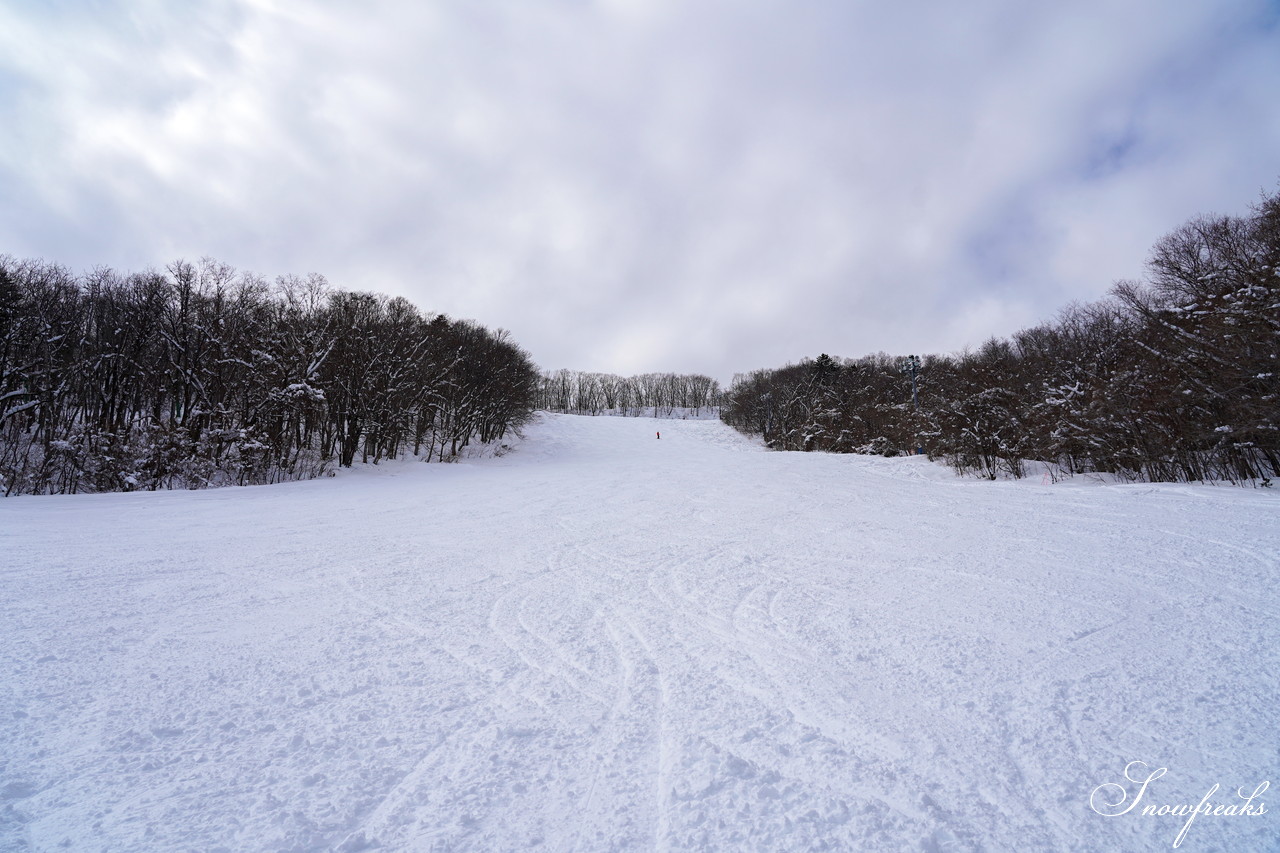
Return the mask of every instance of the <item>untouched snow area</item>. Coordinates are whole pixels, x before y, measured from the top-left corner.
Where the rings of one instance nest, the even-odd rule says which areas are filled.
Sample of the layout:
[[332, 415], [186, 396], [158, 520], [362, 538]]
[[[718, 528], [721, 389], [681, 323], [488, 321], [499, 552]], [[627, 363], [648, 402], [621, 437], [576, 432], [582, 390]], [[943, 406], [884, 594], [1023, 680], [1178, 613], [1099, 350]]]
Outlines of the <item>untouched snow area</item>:
[[[1280, 773], [1280, 497], [1266, 490], [1195, 486], [963, 481], [926, 460], [767, 453], [718, 422], [543, 416], [513, 454], [456, 465], [388, 464], [307, 483], [217, 491], [7, 499], [0, 509], [0, 849], [97, 851], [414, 850], [1170, 850], [1187, 818], [1139, 812], [1145, 805], [1194, 806], [1218, 783], [1210, 804], [1260, 807], [1265, 814], [1197, 815], [1179, 849], [1245, 851], [1280, 848], [1280, 819], [1269, 792], [1241, 800]], [[1141, 786], [1124, 778], [1131, 777], [1151, 780], [1135, 810], [1104, 817], [1122, 782], [1132, 802]]]

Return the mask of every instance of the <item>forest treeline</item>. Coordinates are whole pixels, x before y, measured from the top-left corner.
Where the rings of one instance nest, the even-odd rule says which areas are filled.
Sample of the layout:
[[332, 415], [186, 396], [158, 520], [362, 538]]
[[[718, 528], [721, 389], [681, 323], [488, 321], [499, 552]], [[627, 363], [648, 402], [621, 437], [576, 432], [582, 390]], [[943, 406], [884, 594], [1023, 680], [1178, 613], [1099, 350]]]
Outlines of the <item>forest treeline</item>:
[[915, 404], [909, 358], [880, 354], [842, 361], [823, 355], [799, 364], [736, 376], [725, 397], [721, 418], [741, 431], [761, 435], [770, 447], [893, 455], [922, 450], [962, 471], [988, 476], [1025, 476], [1027, 460], [1045, 461], [1053, 474], [1100, 472], [1134, 480], [1263, 482], [1280, 475], [1280, 195], [1269, 195], [1246, 216], [1198, 217], [1157, 242], [1148, 259], [1145, 281], [1118, 283], [1105, 300], [1067, 308], [1054, 320], [953, 356], [931, 355], [918, 360]]
[[80, 276], [57, 264], [0, 256], [0, 494], [74, 493], [263, 483], [309, 478], [357, 460], [374, 462], [409, 451], [437, 461], [450, 458], [474, 441], [497, 440], [532, 417], [540, 376], [527, 354], [502, 331], [493, 332], [473, 322], [422, 313], [405, 299], [334, 289], [320, 276], [284, 276], [272, 282], [212, 260], [175, 263], [162, 272], [121, 273], [103, 268]]
[[649, 373], [631, 377], [623, 377], [611, 374], [560, 370], [542, 374], [539, 387], [538, 408], [553, 412], [586, 415], [598, 415], [606, 413], [635, 416], [671, 417], [677, 410], [696, 416], [713, 411], [720, 403], [721, 389], [717, 381], [707, 376], [694, 374]]

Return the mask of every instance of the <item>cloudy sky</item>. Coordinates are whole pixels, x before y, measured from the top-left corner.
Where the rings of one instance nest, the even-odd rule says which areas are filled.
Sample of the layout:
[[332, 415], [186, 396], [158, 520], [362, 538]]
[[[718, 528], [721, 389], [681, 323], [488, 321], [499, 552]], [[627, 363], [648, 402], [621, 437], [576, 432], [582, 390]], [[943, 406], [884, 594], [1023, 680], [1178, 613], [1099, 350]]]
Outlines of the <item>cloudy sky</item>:
[[1280, 4], [1273, 0], [975, 0], [965, 3], [744, 0], [375, 0], [371, 2], [100, 0], [0, 1], [0, 253], [132, 270], [208, 255], [260, 274], [323, 272], [335, 285], [407, 296], [421, 307], [508, 328], [546, 369], [705, 372], [718, 378], [819, 354], [948, 352], [1050, 317], [1069, 300], [1099, 298], [1116, 279], [1139, 276], [1152, 241], [1199, 212], [1239, 213], [1280, 180]]

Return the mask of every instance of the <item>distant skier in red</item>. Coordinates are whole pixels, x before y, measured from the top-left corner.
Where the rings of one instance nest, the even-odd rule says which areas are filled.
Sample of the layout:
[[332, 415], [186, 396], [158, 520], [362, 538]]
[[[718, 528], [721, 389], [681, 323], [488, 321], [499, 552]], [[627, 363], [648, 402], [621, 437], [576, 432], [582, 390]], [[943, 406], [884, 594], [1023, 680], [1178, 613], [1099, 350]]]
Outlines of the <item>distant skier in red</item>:
[[660, 431], [656, 432], [657, 439], [661, 440], [660, 439]]

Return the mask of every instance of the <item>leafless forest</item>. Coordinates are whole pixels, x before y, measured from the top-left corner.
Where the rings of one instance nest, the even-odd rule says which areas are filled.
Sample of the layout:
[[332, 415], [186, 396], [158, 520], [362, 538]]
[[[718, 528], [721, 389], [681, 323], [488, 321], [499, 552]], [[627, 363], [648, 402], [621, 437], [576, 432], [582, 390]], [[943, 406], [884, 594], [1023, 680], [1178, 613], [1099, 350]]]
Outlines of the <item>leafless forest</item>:
[[671, 417], [677, 412], [696, 417], [713, 412], [720, 402], [721, 388], [716, 380], [701, 374], [649, 373], [631, 377], [624, 377], [612, 374], [560, 370], [542, 375], [539, 390], [539, 408], [555, 412], [586, 415], [609, 413], [627, 416]]
[[738, 375], [726, 393], [722, 419], [780, 449], [897, 454], [923, 451], [960, 469], [990, 477], [1025, 475], [1025, 460], [1047, 461], [1053, 474], [1104, 472], [1124, 478], [1157, 481], [1224, 481], [1268, 483], [1280, 470], [1280, 194], [1263, 197], [1247, 216], [1198, 217], [1160, 240], [1149, 255], [1145, 280], [1117, 283], [1108, 297], [1096, 303], [1069, 306], [1054, 320], [953, 356], [929, 355], [916, 361], [914, 398], [911, 358], [878, 354], [843, 361], [826, 355], [794, 365]]
[[422, 313], [405, 299], [332, 289], [321, 276], [285, 277], [271, 282], [211, 260], [173, 263], [164, 272], [120, 273], [103, 268], [80, 276], [57, 264], [0, 257], [0, 494], [67, 493], [265, 483], [318, 476], [336, 465], [376, 461], [409, 451], [437, 460], [451, 458], [472, 442], [497, 440], [532, 416], [538, 373], [528, 356], [506, 335], [471, 322]]

